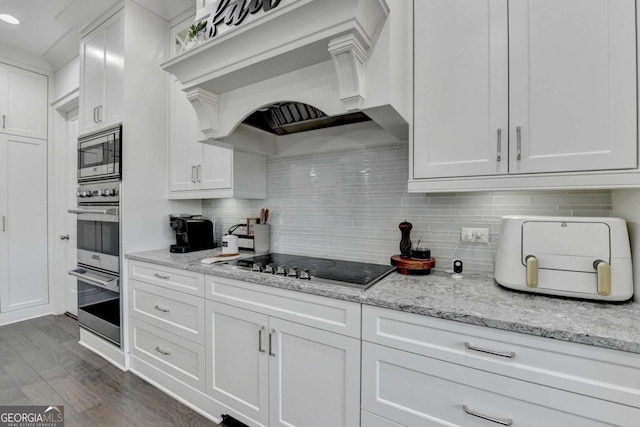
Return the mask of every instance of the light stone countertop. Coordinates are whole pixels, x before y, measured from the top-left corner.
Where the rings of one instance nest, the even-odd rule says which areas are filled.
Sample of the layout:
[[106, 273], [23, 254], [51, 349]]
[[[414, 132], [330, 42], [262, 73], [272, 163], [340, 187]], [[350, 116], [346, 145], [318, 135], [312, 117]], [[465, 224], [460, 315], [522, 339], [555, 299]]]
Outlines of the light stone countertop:
[[200, 264], [200, 260], [219, 253], [219, 249], [182, 254], [172, 254], [166, 249], [153, 251], [141, 252], [125, 255], [128, 259], [140, 261], [250, 282], [257, 284], [313, 294], [375, 306], [539, 336], [631, 352], [640, 353], [640, 304], [631, 303], [609, 303], [591, 302], [524, 293], [502, 288], [490, 277], [483, 275], [466, 274], [463, 279], [452, 279], [448, 274], [437, 272], [424, 276], [407, 276], [394, 272], [365, 291], [347, 287], [316, 283], [219, 266]]

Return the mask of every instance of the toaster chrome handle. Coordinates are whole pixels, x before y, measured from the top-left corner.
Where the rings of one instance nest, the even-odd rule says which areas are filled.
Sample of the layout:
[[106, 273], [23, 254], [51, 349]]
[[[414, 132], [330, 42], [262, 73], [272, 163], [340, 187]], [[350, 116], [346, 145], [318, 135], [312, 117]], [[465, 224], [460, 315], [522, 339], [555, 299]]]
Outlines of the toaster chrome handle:
[[534, 255], [529, 255], [525, 258], [526, 266], [526, 283], [529, 288], [538, 288], [538, 260]]
[[611, 268], [610, 264], [602, 260], [596, 260], [593, 264], [594, 268], [597, 272], [597, 290], [598, 294], [603, 296], [607, 296], [611, 294]]

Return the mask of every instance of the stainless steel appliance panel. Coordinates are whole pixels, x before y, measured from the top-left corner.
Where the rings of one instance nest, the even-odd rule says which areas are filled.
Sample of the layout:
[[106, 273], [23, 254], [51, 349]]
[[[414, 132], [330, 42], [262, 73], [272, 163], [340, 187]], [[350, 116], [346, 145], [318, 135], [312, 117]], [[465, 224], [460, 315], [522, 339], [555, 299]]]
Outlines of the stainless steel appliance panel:
[[78, 140], [78, 182], [97, 180], [112, 179], [121, 179], [121, 141], [122, 129], [119, 124], [117, 127], [106, 130], [97, 134], [86, 136]]

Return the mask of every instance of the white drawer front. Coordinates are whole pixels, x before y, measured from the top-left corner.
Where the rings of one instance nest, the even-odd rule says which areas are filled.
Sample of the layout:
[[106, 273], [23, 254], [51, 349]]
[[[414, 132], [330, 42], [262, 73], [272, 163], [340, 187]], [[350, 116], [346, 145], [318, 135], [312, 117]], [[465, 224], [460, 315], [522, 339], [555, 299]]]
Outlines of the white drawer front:
[[640, 355], [512, 332], [363, 305], [363, 340], [380, 344], [443, 360], [562, 389], [630, 405], [640, 407]]
[[135, 261], [129, 261], [129, 279], [133, 279], [178, 291], [202, 297], [204, 297], [204, 274], [152, 264]]
[[363, 410], [361, 413], [361, 427], [405, 427], [396, 423]]
[[137, 319], [132, 318], [132, 354], [156, 367], [160, 370], [180, 381], [204, 393], [205, 389], [205, 347], [175, 335], [171, 334]]
[[131, 314], [136, 317], [169, 332], [191, 340], [204, 346], [205, 337], [204, 330], [204, 298], [178, 292], [130, 279], [131, 291]]
[[361, 305], [357, 303], [269, 287], [236, 280], [207, 275], [207, 299], [209, 299], [258, 312], [291, 321], [357, 338], [360, 338]]
[[[485, 427], [489, 425], [508, 425], [509, 420], [516, 426], [524, 427], [557, 426], [567, 427], [618, 426], [632, 426], [640, 418], [640, 409], [613, 403], [509, 378], [374, 344], [363, 342], [362, 388], [363, 392], [362, 405], [364, 409], [408, 426], [444, 426]], [[495, 419], [493, 423], [486, 420], [482, 416]]]

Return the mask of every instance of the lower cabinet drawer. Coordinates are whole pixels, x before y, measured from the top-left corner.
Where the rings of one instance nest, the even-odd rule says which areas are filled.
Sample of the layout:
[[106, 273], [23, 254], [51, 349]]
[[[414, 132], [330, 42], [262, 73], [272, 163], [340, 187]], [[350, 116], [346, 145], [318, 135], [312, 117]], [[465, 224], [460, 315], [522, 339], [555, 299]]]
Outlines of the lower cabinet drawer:
[[614, 403], [535, 384], [370, 343], [363, 341], [362, 356], [362, 409], [409, 427], [416, 426], [424, 427], [439, 426], [484, 427], [492, 425], [580, 427], [599, 426], [635, 426], [640, 418], [640, 409]]
[[205, 389], [205, 347], [183, 338], [166, 332], [154, 326], [135, 318], [131, 318], [132, 330], [131, 329], [132, 354], [180, 381], [204, 393]]
[[363, 410], [361, 413], [361, 427], [405, 427], [400, 424], [396, 423]]
[[156, 326], [168, 332], [191, 340], [203, 346], [205, 342], [204, 323], [205, 319], [204, 310], [205, 298], [186, 294], [135, 280], [129, 280], [130, 288], [130, 299], [131, 315]]

